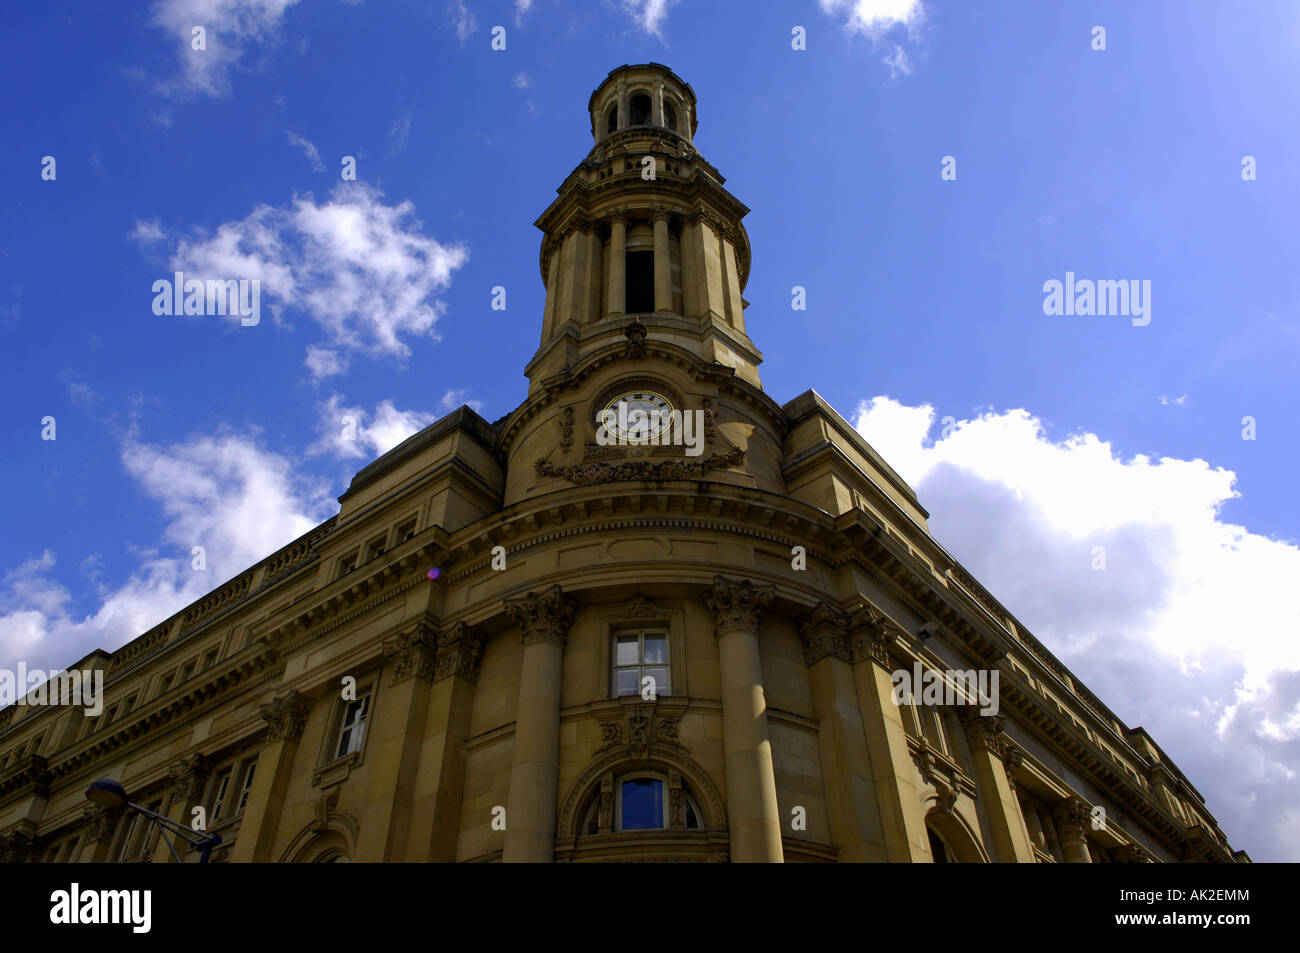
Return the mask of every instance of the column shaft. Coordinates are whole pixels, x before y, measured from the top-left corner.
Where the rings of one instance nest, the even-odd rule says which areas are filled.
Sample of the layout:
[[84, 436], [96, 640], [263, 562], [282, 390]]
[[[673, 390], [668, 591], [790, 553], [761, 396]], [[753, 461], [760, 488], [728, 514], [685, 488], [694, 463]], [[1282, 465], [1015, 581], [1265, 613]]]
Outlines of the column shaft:
[[655, 311], [671, 312], [673, 308], [671, 284], [669, 232], [666, 214], [660, 213], [655, 216], [653, 227], [654, 231], [654, 285]]
[[610, 315], [626, 314], [626, 218], [622, 216], [614, 216], [611, 226], [610, 266], [608, 301], [608, 308]]

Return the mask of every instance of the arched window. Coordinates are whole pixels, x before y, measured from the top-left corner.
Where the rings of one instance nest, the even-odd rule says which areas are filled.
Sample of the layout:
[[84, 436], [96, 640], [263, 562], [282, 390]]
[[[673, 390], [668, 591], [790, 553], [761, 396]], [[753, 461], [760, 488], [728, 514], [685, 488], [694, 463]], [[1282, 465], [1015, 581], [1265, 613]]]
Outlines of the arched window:
[[611, 773], [602, 778], [600, 791], [589, 803], [580, 831], [584, 835], [626, 831], [675, 829], [680, 830], [703, 830], [703, 817], [693, 797], [682, 785], [680, 777], [674, 772], [666, 776], [659, 772], [637, 771], [616, 777]]
[[651, 121], [651, 101], [649, 96], [644, 94], [637, 94], [632, 97], [630, 102], [631, 120], [630, 125], [648, 125]]
[[671, 103], [665, 101], [664, 106], [664, 123], [665, 127], [672, 131], [677, 132], [677, 119], [675, 109]]
[[615, 104], [609, 108], [607, 115], [607, 134], [613, 133], [618, 127], [618, 106]]

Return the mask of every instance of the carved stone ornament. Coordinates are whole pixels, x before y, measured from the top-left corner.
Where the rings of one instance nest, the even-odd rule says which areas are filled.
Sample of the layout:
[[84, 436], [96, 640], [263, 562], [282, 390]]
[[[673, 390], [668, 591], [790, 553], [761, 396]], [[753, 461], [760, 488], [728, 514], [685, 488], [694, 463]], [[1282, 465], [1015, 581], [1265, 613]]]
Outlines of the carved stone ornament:
[[717, 575], [705, 601], [713, 616], [716, 635], [735, 630], [756, 632], [760, 617], [774, 598], [773, 587], [756, 587], [748, 580], [733, 582]]
[[884, 615], [869, 604], [863, 604], [851, 613], [848, 624], [850, 645], [854, 662], [870, 660], [886, 668], [890, 667], [889, 649], [898, 636]]
[[385, 640], [382, 645], [385, 656], [393, 662], [394, 668], [390, 684], [397, 684], [413, 676], [429, 681], [433, 680], [437, 647], [436, 634], [432, 627], [421, 621], [412, 629]]
[[560, 585], [554, 585], [539, 593], [530, 593], [520, 598], [507, 601], [505, 605], [507, 616], [522, 629], [522, 641], [524, 645], [542, 641], [563, 645], [575, 611], [573, 606], [563, 594]]
[[33, 849], [35, 845], [35, 836], [27, 831], [15, 830], [0, 836], [0, 863], [8, 864], [13, 863], [25, 863], [32, 859]]
[[85, 820], [88, 838], [96, 844], [105, 845], [110, 843], [122, 812], [122, 808], [108, 808], [96, 805], [83, 807], [83, 816]]
[[302, 736], [312, 705], [311, 700], [294, 689], [275, 697], [271, 702], [260, 705], [259, 710], [263, 719], [268, 723], [267, 741], [271, 742], [282, 740], [296, 741]]
[[195, 753], [184, 757], [169, 765], [167, 775], [169, 800], [174, 801], [178, 799], [187, 802], [194, 802], [201, 798], [203, 790], [211, 769], [211, 764], [203, 755]]
[[1057, 827], [1058, 836], [1061, 840], [1082, 841], [1086, 839], [1086, 826], [1090, 823], [1091, 809], [1085, 802], [1076, 797], [1069, 797], [1053, 806], [1052, 815]]
[[628, 340], [625, 356], [630, 359], [642, 358], [645, 354], [646, 348], [647, 329], [639, 320], [635, 320], [626, 327], [624, 333]]
[[628, 619], [657, 617], [662, 615], [656, 604], [638, 593], [628, 604], [623, 613], [623, 617]]
[[805, 664], [810, 666], [829, 656], [852, 662], [852, 657], [847, 634], [847, 616], [830, 602], [822, 601], [811, 612], [800, 619], [799, 634], [803, 649]]
[[1016, 774], [1022, 766], [1024, 758], [1022, 752], [1008, 742], [1004, 742], [1002, 756], [1006, 777], [1013, 794], [1016, 790]]
[[462, 621], [453, 624], [441, 632], [437, 639], [437, 653], [434, 681], [458, 675], [472, 683], [477, 679], [484, 641], [482, 634]]
[[971, 714], [964, 717], [963, 727], [972, 750], [976, 752], [986, 751], [999, 759], [1003, 757], [1007, 744], [1003, 719], [996, 716], [982, 716]]
[[935, 789], [936, 795], [936, 810], [945, 814], [953, 814], [958, 796], [958, 789], [946, 779], [939, 777], [935, 777], [930, 779]]
[[327, 831], [329, 827], [329, 819], [331, 814], [337, 806], [339, 793], [339, 789], [337, 785], [327, 791], [323, 791], [314, 806], [314, 815], [311, 827], [311, 831], [318, 834]]
[[1146, 863], [1151, 862], [1151, 858], [1143, 848], [1133, 843], [1129, 843], [1108, 849], [1107, 854], [1112, 862], [1121, 863]]
[[568, 453], [572, 448], [574, 440], [574, 408], [571, 406], [565, 408], [563, 415], [561, 427], [562, 427], [561, 448], [564, 453]]
[[570, 466], [558, 466], [544, 459], [536, 460], [535, 467], [538, 476], [563, 479], [575, 485], [585, 485], [618, 481], [685, 481], [702, 479], [707, 473], [742, 466], [746, 455], [742, 449], [734, 449], [724, 454], [714, 454], [707, 457], [651, 461], [628, 461], [620, 463], [591, 462]]

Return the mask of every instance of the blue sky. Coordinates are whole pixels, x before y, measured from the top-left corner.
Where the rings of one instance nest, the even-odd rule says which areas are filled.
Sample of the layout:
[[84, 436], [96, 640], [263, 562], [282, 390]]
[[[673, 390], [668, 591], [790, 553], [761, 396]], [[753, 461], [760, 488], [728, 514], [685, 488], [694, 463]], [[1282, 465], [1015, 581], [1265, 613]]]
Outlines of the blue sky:
[[[1296, 224], [1300, 219], [1300, 90], [1295, 81], [1300, 7], [1288, 2], [968, 3], [898, 0], [349, 3], [338, 0], [169, 0], [15, 5], [0, 13], [4, 88], [0, 251], [0, 392], [5, 402], [5, 487], [14, 506], [0, 541], [0, 665], [67, 666], [94, 647], [115, 648], [332, 513], [353, 471], [415, 430], [466, 401], [491, 421], [510, 412], [526, 392], [522, 369], [538, 344], [543, 301], [534, 221], [590, 146], [586, 98], [612, 67], [661, 61], [693, 85], [700, 101], [696, 145], [746, 206], [754, 264], [745, 296], [766, 390], [781, 402], [816, 387], [918, 488], [936, 536], [1128, 723], [1145, 725], [1201, 790], [1232, 841], [1259, 859], [1300, 859], [1300, 615], [1289, 593], [1300, 567], [1294, 370], [1300, 351]], [[262, 322], [154, 315], [152, 284], [182, 266], [262, 277]], [[1043, 283], [1077, 277], [1151, 281], [1151, 318], [1045, 316]], [[207, 23], [206, 51], [190, 50], [191, 23]], [[191, 546], [206, 546], [208, 572], [190, 571]], [[340, 181], [341, 157], [356, 158], [357, 182]], [[790, 309], [792, 286], [807, 288], [807, 311]], [[507, 311], [489, 308], [495, 285], [508, 289]], [[807, 50], [791, 50], [792, 27], [806, 28]], [[956, 180], [940, 179], [942, 157], [956, 158]], [[57, 440], [41, 440], [44, 417], [55, 417]], [[496, 25], [506, 28], [506, 50], [490, 49]], [[359, 422], [355, 439], [340, 438], [343, 417]], [[1106, 547], [1107, 569], [1092, 569], [1095, 546]], [[1255, 158], [1256, 179], [1242, 180], [1243, 156]], [[42, 179], [42, 157], [55, 157], [55, 179]]]

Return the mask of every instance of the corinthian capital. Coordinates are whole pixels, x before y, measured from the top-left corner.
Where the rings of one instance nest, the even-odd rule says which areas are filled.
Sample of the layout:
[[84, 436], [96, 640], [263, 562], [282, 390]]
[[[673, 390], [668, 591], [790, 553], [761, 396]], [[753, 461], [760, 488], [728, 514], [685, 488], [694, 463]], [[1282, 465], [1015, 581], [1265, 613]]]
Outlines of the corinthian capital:
[[296, 741], [302, 736], [311, 707], [311, 700], [294, 689], [276, 696], [271, 702], [258, 706], [261, 716], [268, 724], [267, 741], [272, 742], [282, 740]]
[[455, 623], [440, 633], [437, 640], [438, 649], [434, 681], [453, 676], [459, 676], [471, 682], [476, 681], [483, 644], [482, 635], [475, 629], [461, 621]]
[[1007, 748], [1007, 740], [1004, 729], [1004, 722], [1002, 718], [995, 716], [968, 715], [964, 721], [964, 729], [969, 743], [973, 751], [986, 751], [998, 758], [1002, 758]]
[[772, 586], [756, 587], [748, 580], [733, 582], [717, 575], [705, 601], [713, 615], [716, 636], [734, 630], [756, 631], [759, 618], [774, 598], [774, 590]]
[[539, 641], [543, 641], [563, 645], [575, 611], [571, 603], [563, 594], [559, 584], [539, 593], [530, 593], [520, 598], [508, 600], [505, 605], [507, 616], [522, 629], [522, 642], [526, 645]]
[[202, 754], [194, 753], [180, 759], [169, 766], [167, 777], [169, 788], [170, 800], [197, 801], [202, 795], [203, 788], [211, 769], [211, 764]]
[[1090, 819], [1091, 810], [1088, 804], [1078, 797], [1069, 797], [1055, 804], [1052, 811], [1053, 818], [1056, 823], [1058, 835], [1062, 841], [1081, 841], [1086, 839], [1085, 828]]
[[829, 602], [821, 601], [812, 612], [800, 619], [799, 635], [803, 648], [805, 662], [809, 667], [829, 655], [847, 661], [853, 661], [847, 634], [847, 618], [843, 612]]
[[383, 646], [384, 655], [393, 661], [394, 667], [391, 683], [396, 684], [411, 677], [419, 677], [427, 681], [433, 680], [436, 651], [436, 633], [426, 623], [420, 622], [413, 629], [398, 634], [384, 641]]

